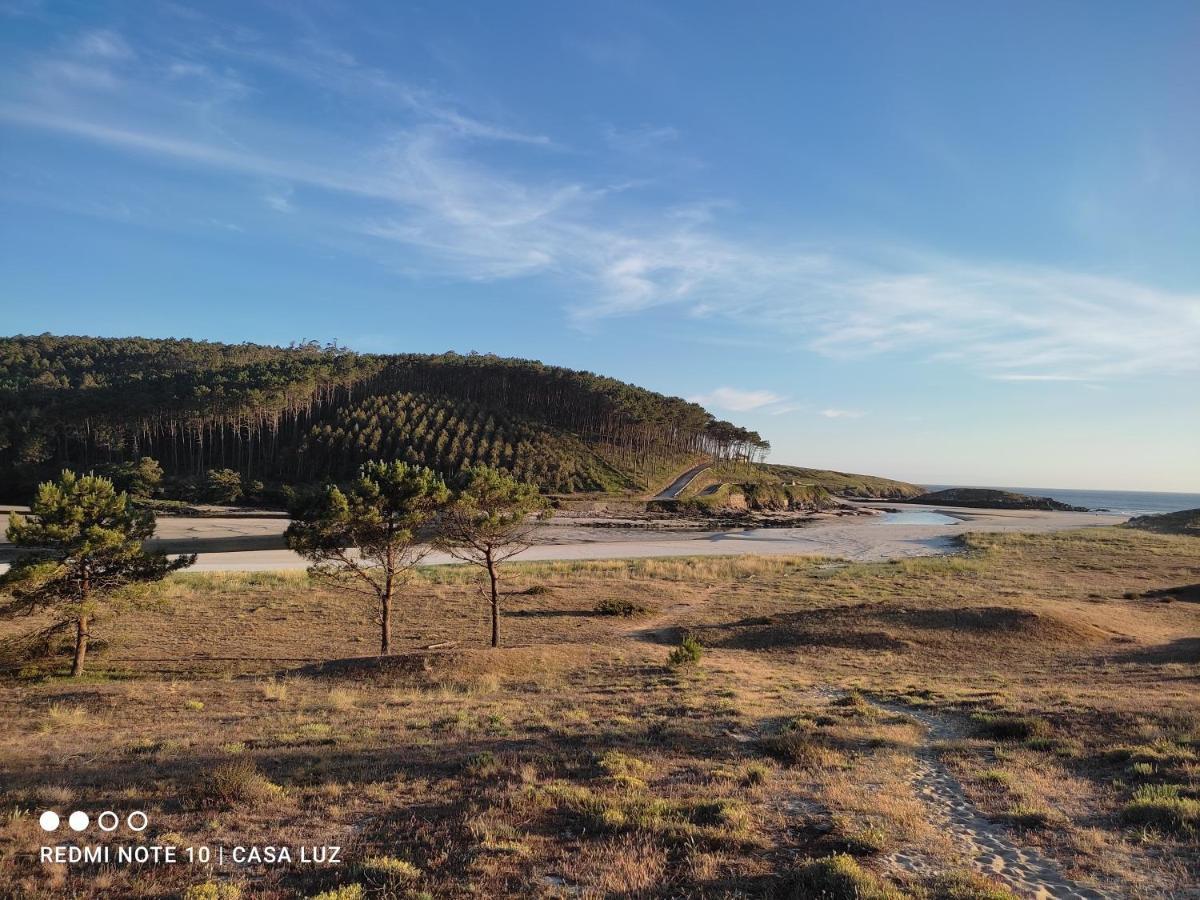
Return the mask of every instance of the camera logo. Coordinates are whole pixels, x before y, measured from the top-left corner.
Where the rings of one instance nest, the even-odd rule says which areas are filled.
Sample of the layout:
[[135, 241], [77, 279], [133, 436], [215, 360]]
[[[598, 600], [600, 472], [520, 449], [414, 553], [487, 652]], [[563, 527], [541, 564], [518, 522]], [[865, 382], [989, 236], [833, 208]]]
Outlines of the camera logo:
[[[96, 823], [102, 832], [114, 832], [120, 825], [120, 816], [110, 809], [97, 814]], [[127, 814], [125, 822], [128, 829], [135, 832], [143, 832], [148, 825], [148, 818], [145, 812], [136, 810]], [[91, 821], [89, 816], [85, 811], [77, 810], [68, 815], [67, 824], [74, 832], [82, 832], [87, 829]], [[60, 827], [61, 821], [60, 816], [55, 811], [45, 810], [39, 818], [39, 824], [45, 832], [54, 832]]]

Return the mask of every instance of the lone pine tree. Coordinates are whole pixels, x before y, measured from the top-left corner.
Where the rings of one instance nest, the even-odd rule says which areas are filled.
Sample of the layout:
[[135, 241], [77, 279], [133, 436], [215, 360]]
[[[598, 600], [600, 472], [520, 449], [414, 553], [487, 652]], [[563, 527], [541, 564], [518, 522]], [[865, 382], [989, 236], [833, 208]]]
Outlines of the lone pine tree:
[[0, 613], [10, 615], [51, 608], [61, 615], [57, 627], [74, 627], [75, 645], [71, 674], [77, 677], [83, 672], [91, 626], [104, 609], [111, 611], [113, 598], [134, 583], [159, 581], [169, 573], [192, 565], [196, 556], [184, 556], [172, 561], [165, 554], [145, 552], [143, 542], [155, 533], [154, 514], [136, 509], [126, 493], [118, 493], [109, 479], [92, 475], [79, 476], [65, 469], [57, 481], [41, 483], [32, 502], [29, 516], [13, 514], [6, 534], [11, 543], [27, 550], [0, 579], [0, 591], [7, 595]]

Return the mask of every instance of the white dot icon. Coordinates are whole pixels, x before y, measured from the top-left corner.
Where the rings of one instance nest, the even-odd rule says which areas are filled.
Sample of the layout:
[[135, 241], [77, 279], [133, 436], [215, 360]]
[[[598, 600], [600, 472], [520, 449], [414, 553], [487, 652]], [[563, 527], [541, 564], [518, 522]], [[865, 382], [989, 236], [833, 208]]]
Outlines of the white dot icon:
[[84, 811], [76, 811], [71, 813], [68, 819], [68, 823], [71, 829], [77, 832], [81, 832], [87, 828], [89, 823], [89, 817]]
[[59, 826], [60, 822], [60, 818], [55, 812], [47, 810], [40, 815], [39, 823], [43, 830], [48, 832], [56, 830]]

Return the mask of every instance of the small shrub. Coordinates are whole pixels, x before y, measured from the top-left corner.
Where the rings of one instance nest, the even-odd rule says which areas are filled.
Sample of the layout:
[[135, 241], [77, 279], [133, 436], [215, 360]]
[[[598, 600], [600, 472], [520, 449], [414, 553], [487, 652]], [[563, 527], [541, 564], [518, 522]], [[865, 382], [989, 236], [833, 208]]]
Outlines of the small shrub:
[[805, 769], [838, 768], [845, 764], [845, 758], [841, 753], [801, 730], [791, 730], [762, 740], [761, 747], [764, 752], [786, 764]]
[[281, 796], [284, 790], [263, 776], [252, 761], [247, 759], [240, 759], [214, 769], [208, 776], [203, 787], [203, 798], [208, 804], [231, 805], [240, 803], [253, 804], [264, 802]]
[[648, 611], [646, 607], [627, 599], [605, 598], [596, 604], [595, 611], [600, 614], [612, 616], [631, 617], [644, 614]]
[[265, 699], [274, 702], [281, 702], [287, 699], [289, 694], [289, 688], [286, 682], [271, 680], [260, 685], [260, 691]]
[[39, 724], [40, 731], [46, 732], [61, 729], [71, 729], [76, 728], [86, 723], [88, 719], [88, 710], [83, 706], [53, 703], [45, 711], [45, 717]]
[[1063, 742], [1055, 738], [1046, 736], [1034, 736], [1025, 741], [1025, 747], [1028, 749], [1041, 752], [1051, 752], [1060, 753], [1060, 751], [1069, 754]]
[[770, 774], [770, 768], [760, 763], [750, 763], [745, 767], [742, 779], [743, 784], [747, 786], [756, 786], [764, 784], [767, 780]]
[[890, 848], [894, 842], [886, 830], [874, 824], [857, 825], [839, 816], [835, 820], [835, 827], [844, 842], [846, 851], [857, 856], [882, 853]]
[[674, 649], [668, 657], [667, 663], [670, 668], [681, 668], [693, 666], [698, 664], [702, 655], [702, 645], [694, 636], [686, 635], [678, 647]]
[[1144, 777], [1150, 777], [1156, 774], [1156, 768], [1153, 763], [1147, 762], [1135, 762], [1129, 768], [1129, 772], [1135, 776]]
[[895, 894], [883, 886], [878, 879], [847, 854], [837, 854], [830, 857], [809, 861], [784, 880], [783, 889], [777, 896], [791, 900], [890, 900]]
[[1166, 831], [1181, 834], [1193, 834], [1200, 828], [1200, 800], [1179, 797], [1180, 786], [1171, 784], [1142, 785], [1135, 792], [1132, 799], [1123, 809], [1122, 818], [1125, 823], [1150, 826]]
[[463, 773], [479, 778], [491, 777], [499, 773], [503, 767], [499, 759], [490, 751], [482, 751], [468, 757], [463, 763]]
[[358, 884], [352, 884], [338, 887], [312, 896], [308, 900], [363, 900], [365, 895], [362, 886]]
[[384, 876], [391, 879], [406, 880], [415, 880], [421, 876], [421, 870], [409, 862], [395, 857], [383, 856], [371, 856], [362, 861], [361, 868], [367, 873]]
[[205, 705], [202, 700], [190, 699], [184, 702], [185, 708], [195, 711], [203, 710]]
[[242, 895], [241, 888], [234, 884], [209, 881], [199, 884], [190, 886], [183, 892], [183, 900], [241, 900]]
[[972, 716], [977, 736], [991, 739], [1007, 741], [1027, 741], [1033, 738], [1044, 736], [1048, 729], [1047, 723], [1043, 720], [1034, 717], [1008, 714], [978, 713]]
[[1036, 830], [1048, 827], [1051, 823], [1053, 817], [1050, 811], [1046, 808], [1024, 803], [1019, 803], [1010, 807], [1004, 815], [1004, 819], [1015, 827], [1030, 830]]
[[976, 873], [964, 871], [939, 874], [929, 880], [926, 885], [930, 897], [939, 900], [1018, 900], [1017, 896], [1006, 887]]
[[605, 753], [598, 762], [600, 768], [610, 777], [625, 777], [637, 779], [643, 779], [653, 772], [653, 765], [645, 761], [619, 751], [613, 750]]
[[870, 704], [858, 689], [852, 688], [843, 695], [831, 701], [831, 705], [835, 706], [857, 708], [869, 707]]
[[137, 738], [127, 747], [127, 752], [133, 755], [150, 755], [160, 752], [164, 746], [164, 742], [146, 738]]

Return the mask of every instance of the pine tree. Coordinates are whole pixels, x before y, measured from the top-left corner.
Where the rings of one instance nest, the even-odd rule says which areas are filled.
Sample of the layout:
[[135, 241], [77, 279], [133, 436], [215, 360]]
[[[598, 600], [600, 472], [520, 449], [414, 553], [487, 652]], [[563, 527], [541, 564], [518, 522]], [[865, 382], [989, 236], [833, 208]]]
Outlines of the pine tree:
[[118, 493], [109, 479], [88, 475], [83, 477], [65, 469], [57, 481], [41, 483], [31, 504], [31, 516], [13, 514], [7, 533], [10, 543], [32, 550], [18, 559], [0, 580], [0, 589], [10, 597], [0, 610], [9, 615], [47, 608], [56, 610], [61, 616], [57, 627], [75, 627], [75, 649], [71, 675], [82, 675], [92, 624], [119, 591], [135, 583], [156, 581], [195, 562], [195, 556], [183, 556], [171, 562], [164, 553], [147, 553], [142, 543], [155, 533], [154, 515], [135, 509], [126, 493]]
[[314, 563], [308, 571], [315, 578], [331, 581], [348, 590], [368, 596], [380, 605], [381, 656], [391, 654], [392, 603], [395, 591], [410, 570], [422, 561], [431, 548], [422, 542], [435, 516], [448, 501], [449, 493], [441, 478], [427, 468], [411, 467], [400, 461], [386, 462], [371, 461], [362, 466], [358, 477], [345, 491], [332, 485], [315, 501], [293, 510], [294, 520], [285, 533], [288, 546]]
[[489, 584], [492, 628], [491, 647], [499, 647], [499, 617], [498, 566], [532, 545], [534, 525], [529, 521], [531, 516], [544, 510], [546, 504], [535, 486], [518, 481], [504, 472], [486, 467], [473, 467], [464, 471], [464, 484], [444, 516], [438, 542], [450, 555], [486, 570]]

